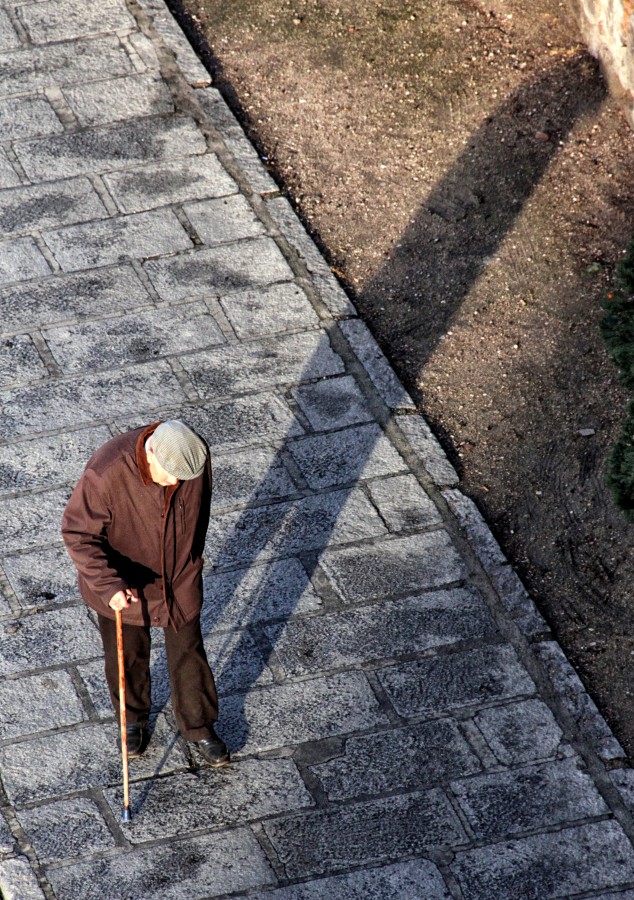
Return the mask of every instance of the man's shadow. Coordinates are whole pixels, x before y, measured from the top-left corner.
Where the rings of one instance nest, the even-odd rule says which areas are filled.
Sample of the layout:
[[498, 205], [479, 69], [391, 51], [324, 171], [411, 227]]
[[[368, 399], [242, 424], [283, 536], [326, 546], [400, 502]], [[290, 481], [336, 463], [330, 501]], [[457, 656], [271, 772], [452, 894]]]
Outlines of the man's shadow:
[[[418, 371], [445, 332], [467, 295], [523, 209], [547, 167], [578, 118], [595, 111], [605, 95], [594, 64], [585, 56], [560, 62], [506, 99], [472, 136], [461, 155], [427, 197], [413, 223], [407, 228], [389, 260], [380, 268], [359, 299], [361, 311], [377, 321], [388, 353], [394, 339], [409, 338], [411, 371]], [[311, 532], [308, 498], [264, 503], [253, 494], [252, 506], [235, 515], [219, 545], [210, 548], [216, 567], [215, 576], [206, 578], [207, 592], [202, 620], [205, 635], [228, 626], [224, 616], [254, 571], [262, 575], [237, 603], [242, 618], [217, 641], [209, 663], [219, 673], [218, 684], [221, 697], [232, 697], [231, 751], [239, 752], [249, 739], [250, 727], [245, 715], [245, 703], [251, 689], [263, 689], [268, 663], [275, 648], [275, 638], [295, 611], [309, 581], [316, 575], [321, 553], [330, 545], [338, 516], [357, 485], [373, 447], [367, 444], [356, 459], [351, 479], [318, 495], [329, 514], [319, 517], [318, 501]], [[282, 580], [292, 566], [295, 572], [282, 612], [267, 619], [263, 604], [269, 603], [271, 587]], [[152, 668], [155, 713], [164, 707], [169, 695], [164, 659], [159, 655]], [[288, 434], [256, 493], [262, 494], [292, 451], [295, 435]], [[382, 327], [378, 306], [384, 304], [386, 292], [392, 298], [386, 316], [400, 310], [398, 329]], [[193, 424], [214, 448], [214, 432], [199, 418]], [[233, 581], [233, 588], [214, 594], [213, 585], [220, 583], [223, 570], [234, 573], [223, 582]], [[297, 579], [297, 559], [306, 577]], [[231, 675], [238, 670], [245, 674], [241, 681]], [[264, 634], [263, 622], [276, 627]], [[261, 562], [270, 553], [271, 562]]]

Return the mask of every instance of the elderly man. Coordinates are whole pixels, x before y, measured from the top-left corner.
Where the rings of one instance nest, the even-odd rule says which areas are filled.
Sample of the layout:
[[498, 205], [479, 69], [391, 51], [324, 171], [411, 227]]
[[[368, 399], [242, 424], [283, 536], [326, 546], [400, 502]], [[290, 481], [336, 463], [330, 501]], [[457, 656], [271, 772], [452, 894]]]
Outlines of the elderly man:
[[200, 627], [203, 552], [211, 499], [211, 467], [207, 444], [182, 421], [172, 420], [127, 432], [108, 441], [91, 457], [67, 504], [62, 521], [62, 535], [77, 570], [80, 590], [85, 601], [97, 614], [105, 655], [105, 671], [113, 707], [119, 712], [115, 610], [122, 609], [125, 661], [128, 756], [139, 756], [145, 748], [145, 730], [150, 712], [150, 627], [163, 627], [174, 711], [181, 734], [189, 741], [195, 742], [205, 760], [214, 767], [229, 764], [228, 748], [213, 730], [218, 716], [217, 692], [204, 648]]

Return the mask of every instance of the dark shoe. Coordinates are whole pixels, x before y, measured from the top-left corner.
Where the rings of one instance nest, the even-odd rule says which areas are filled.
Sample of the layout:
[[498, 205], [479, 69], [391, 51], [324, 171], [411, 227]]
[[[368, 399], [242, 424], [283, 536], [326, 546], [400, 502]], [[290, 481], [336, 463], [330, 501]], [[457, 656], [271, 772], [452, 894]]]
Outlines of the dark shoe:
[[230, 755], [226, 744], [218, 737], [212, 728], [211, 736], [196, 743], [196, 746], [205, 760], [210, 766], [217, 767], [225, 766], [230, 764]]
[[[137, 723], [126, 725], [126, 738], [128, 758], [136, 758], [141, 756], [145, 749], [145, 740], [146, 736], [144, 726]], [[118, 742], [119, 750], [121, 750], [121, 740], [119, 735]]]

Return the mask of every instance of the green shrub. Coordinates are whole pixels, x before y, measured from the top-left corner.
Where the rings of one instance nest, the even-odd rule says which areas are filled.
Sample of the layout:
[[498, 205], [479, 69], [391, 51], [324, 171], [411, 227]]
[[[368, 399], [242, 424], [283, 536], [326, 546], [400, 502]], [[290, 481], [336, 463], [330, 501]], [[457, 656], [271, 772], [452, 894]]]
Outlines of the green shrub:
[[[622, 384], [630, 390], [634, 390], [634, 239], [630, 244], [625, 257], [615, 270], [617, 289], [609, 295], [603, 305], [605, 314], [600, 324], [601, 332], [618, 370], [618, 377]], [[630, 401], [628, 413], [621, 436], [611, 450], [608, 466], [607, 480], [617, 503], [629, 521], [634, 522], [634, 401]]]

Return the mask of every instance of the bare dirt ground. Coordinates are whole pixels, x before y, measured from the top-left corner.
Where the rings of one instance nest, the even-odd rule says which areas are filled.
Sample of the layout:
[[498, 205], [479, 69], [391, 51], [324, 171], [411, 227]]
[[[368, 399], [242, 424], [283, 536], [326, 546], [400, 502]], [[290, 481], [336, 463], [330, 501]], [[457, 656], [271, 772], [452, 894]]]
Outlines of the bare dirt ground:
[[634, 581], [633, 530], [615, 509], [604, 483], [605, 460], [623, 420], [626, 399], [599, 335], [600, 303], [610, 285], [614, 266], [634, 232], [634, 138], [616, 102], [608, 98], [595, 62], [585, 53], [571, 8], [554, 0], [534, 0], [528, 16], [520, 0], [430, 0], [424, 4], [397, 0], [171, 0], [171, 5], [286, 195], [290, 198], [460, 471], [463, 488], [477, 503], [629, 755], [634, 758]]

